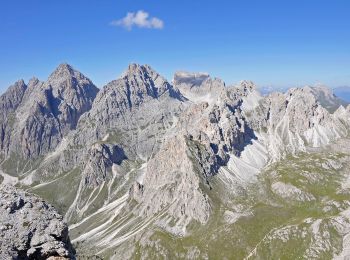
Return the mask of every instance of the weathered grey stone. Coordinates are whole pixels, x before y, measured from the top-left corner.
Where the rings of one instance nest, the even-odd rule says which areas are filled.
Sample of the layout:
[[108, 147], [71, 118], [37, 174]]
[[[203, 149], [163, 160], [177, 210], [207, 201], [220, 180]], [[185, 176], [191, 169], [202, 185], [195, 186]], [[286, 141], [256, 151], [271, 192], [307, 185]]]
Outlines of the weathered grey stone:
[[68, 132], [76, 128], [77, 123], [81, 115], [85, 112], [89, 110], [98, 90], [91, 81], [67, 64], [61, 64], [50, 76], [46, 82], [41, 82], [35, 78], [30, 81], [27, 88], [23, 81], [17, 83], [6, 93], [2, 96], [3, 102], [3, 111], [12, 110], [6, 113], [5, 120], [11, 122], [10, 127], [3, 127], [2, 152], [7, 156], [15, 154], [25, 159], [38, 157], [54, 149]]
[[4, 185], [0, 185], [0, 199], [1, 203], [0, 210], [0, 259], [46, 259], [51, 256], [59, 256], [64, 258], [74, 259], [74, 251], [70, 243], [67, 224], [63, 222], [62, 217], [52, 206], [43, 201], [38, 197], [17, 189], [11, 186]]

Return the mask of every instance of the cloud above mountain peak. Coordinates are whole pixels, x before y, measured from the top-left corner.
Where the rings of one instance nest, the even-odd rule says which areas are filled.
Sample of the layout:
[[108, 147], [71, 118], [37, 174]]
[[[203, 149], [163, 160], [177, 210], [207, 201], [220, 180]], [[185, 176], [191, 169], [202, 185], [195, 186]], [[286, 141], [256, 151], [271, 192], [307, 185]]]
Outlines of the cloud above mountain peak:
[[162, 29], [164, 26], [164, 22], [160, 19], [156, 17], [150, 17], [149, 13], [146, 12], [142, 10], [140, 10], [136, 12], [128, 12], [126, 16], [124, 18], [117, 20], [112, 21], [111, 24], [113, 26], [120, 26], [125, 28], [128, 30], [132, 30], [133, 27], [145, 28], [150, 29]]

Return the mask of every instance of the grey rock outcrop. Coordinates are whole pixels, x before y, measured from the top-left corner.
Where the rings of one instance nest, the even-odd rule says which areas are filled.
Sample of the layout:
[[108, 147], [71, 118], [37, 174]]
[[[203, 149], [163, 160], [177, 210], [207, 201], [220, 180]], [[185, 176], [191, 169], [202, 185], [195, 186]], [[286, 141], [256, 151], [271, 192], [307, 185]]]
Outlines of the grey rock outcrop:
[[126, 157], [122, 149], [116, 145], [102, 144], [96, 144], [91, 147], [89, 153], [89, 157], [85, 167], [82, 174], [84, 181], [84, 186], [92, 187], [96, 187], [102, 184], [102, 182], [108, 180], [112, 178], [111, 169], [114, 164], [120, 164]]
[[[158, 153], [148, 163], [146, 172], [142, 179], [142, 183], [135, 183], [130, 191], [131, 198], [135, 199], [141, 205], [137, 212], [142, 216], [151, 216], [157, 213], [166, 211], [173, 219], [176, 224], [171, 232], [181, 235], [185, 234], [186, 227], [192, 220], [196, 220], [203, 224], [207, 222], [211, 211], [210, 201], [207, 195], [201, 190], [200, 186], [206, 182], [204, 177], [198, 171], [199, 165], [191, 152], [191, 146], [184, 136], [177, 136], [170, 139], [163, 145]], [[163, 226], [168, 223], [162, 223]]]
[[46, 84], [52, 86], [52, 95], [55, 99], [56, 107], [52, 109], [61, 125], [61, 130], [63, 135], [67, 134], [68, 131], [76, 128], [76, 125], [81, 115], [91, 109], [91, 106], [98, 92], [96, 87], [89, 79], [79, 72], [75, 70], [68, 64], [61, 64], [50, 76]]
[[191, 102], [195, 103], [202, 102], [206, 102], [211, 103], [218, 99], [219, 96], [226, 90], [224, 82], [220, 79], [211, 77], [207, 74], [199, 73], [194, 73], [182, 72], [175, 74], [173, 82], [175, 87], [179, 89], [184, 96]]
[[13, 85], [9, 87], [9, 88], [0, 98], [0, 123], [1, 131], [0, 140], [1, 150], [7, 150], [10, 143], [10, 137], [14, 122], [15, 122], [15, 116], [14, 112], [20, 104], [22, 100], [27, 87], [27, 86], [22, 79]]
[[23, 80], [19, 80], [21, 81], [17, 81], [14, 85], [10, 86], [6, 92], [0, 97], [0, 107], [2, 114], [7, 114], [5, 113], [13, 112], [18, 107], [21, 102], [25, 92], [27, 88], [27, 86]]
[[62, 259], [74, 259], [74, 250], [71, 246], [68, 234], [68, 226], [62, 220], [62, 216], [50, 205], [44, 202], [38, 197], [17, 189], [11, 186], [0, 185], [0, 259], [46, 259], [50, 257], [62, 257]]
[[350, 126], [350, 105], [346, 106], [348, 107], [341, 106], [334, 112], [334, 116], [339, 119], [345, 124], [349, 126]]

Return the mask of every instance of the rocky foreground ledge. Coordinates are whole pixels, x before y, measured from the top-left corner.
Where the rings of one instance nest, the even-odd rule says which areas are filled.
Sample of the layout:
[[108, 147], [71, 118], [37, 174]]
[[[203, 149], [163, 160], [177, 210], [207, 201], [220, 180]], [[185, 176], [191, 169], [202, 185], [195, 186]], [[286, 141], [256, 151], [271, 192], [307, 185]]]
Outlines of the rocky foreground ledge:
[[0, 185], [0, 259], [75, 259], [74, 252], [68, 234], [68, 228], [67, 224], [63, 222], [63, 217], [51, 206], [38, 197], [8, 185]]

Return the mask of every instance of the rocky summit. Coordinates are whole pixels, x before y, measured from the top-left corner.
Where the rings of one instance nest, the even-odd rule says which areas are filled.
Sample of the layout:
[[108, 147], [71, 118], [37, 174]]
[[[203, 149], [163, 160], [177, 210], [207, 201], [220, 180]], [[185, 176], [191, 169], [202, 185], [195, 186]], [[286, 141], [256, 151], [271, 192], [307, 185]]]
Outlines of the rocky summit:
[[21, 80], [13, 84], [0, 98], [0, 183], [0, 257], [12, 259], [42, 259], [53, 257], [88, 259], [349, 259], [350, 253], [350, 105], [336, 96], [329, 88], [321, 85], [292, 88], [285, 92], [260, 93], [253, 82], [245, 80], [230, 86], [206, 73], [176, 72], [171, 83], [148, 65], [130, 64], [122, 75], [99, 89], [85, 76], [67, 64], [62, 64], [44, 81], [34, 78], [27, 83]]
[[17, 189], [12, 186], [4, 185], [0, 185], [0, 235], [1, 239], [0, 244], [0, 259], [45, 259], [49, 258], [74, 259], [74, 253], [68, 235], [68, 228], [67, 224], [63, 222], [63, 217], [51, 206], [38, 197]]

